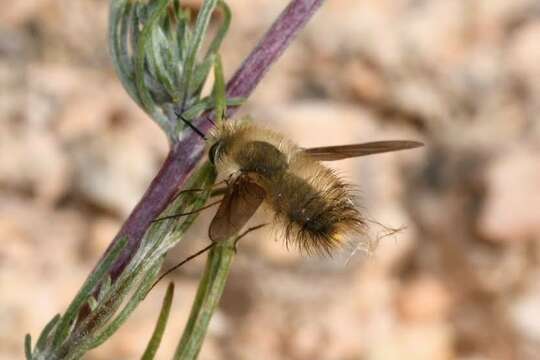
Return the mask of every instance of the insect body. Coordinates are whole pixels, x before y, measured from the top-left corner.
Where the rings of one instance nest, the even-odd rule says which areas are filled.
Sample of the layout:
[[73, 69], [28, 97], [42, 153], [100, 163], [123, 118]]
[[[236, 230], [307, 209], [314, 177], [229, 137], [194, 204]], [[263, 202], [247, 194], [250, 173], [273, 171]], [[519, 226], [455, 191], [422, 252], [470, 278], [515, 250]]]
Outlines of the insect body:
[[329, 254], [332, 250], [343, 244], [349, 235], [363, 233], [365, 226], [365, 221], [356, 207], [352, 186], [345, 182], [331, 169], [323, 165], [318, 161], [330, 161], [376, 153], [406, 149], [421, 146], [419, 142], [403, 141], [393, 141], [308, 149], [300, 148], [282, 135], [271, 130], [259, 127], [245, 121], [229, 121], [221, 124], [215, 129], [210, 140], [209, 157], [220, 175], [227, 179], [228, 186], [224, 197], [209, 229], [210, 238], [214, 241], [226, 239], [239, 231], [264, 202], [275, 215], [276, 222], [284, 231], [286, 244], [295, 246], [304, 252]]

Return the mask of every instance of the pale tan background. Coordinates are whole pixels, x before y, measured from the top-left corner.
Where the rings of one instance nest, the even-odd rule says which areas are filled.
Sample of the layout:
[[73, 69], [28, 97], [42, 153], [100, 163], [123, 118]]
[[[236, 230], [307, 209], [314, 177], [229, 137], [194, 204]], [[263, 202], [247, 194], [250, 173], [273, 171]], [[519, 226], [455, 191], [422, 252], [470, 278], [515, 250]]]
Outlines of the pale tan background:
[[[424, 149], [332, 164], [362, 189], [362, 204], [372, 219], [391, 227], [407, 226], [400, 234], [383, 239], [372, 259], [357, 254], [348, 266], [343, 259], [308, 259], [287, 251], [268, 233], [255, 234], [243, 241], [221, 307], [213, 322], [200, 359], [440, 360], [451, 359], [540, 359], [540, 2], [536, 0], [330, 0], [268, 76], [245, 108], [257, 121], [283, 131], [303, 146], [398, 138], [421, 139], [429, 145]], [[106, 50], [107, 0], [0, 0], [0, 359], [21, 359], [24, 333], [36, 334], [55, 313], [62, 312], [160, 166], [167, 149], [165, 137], [128, 98], [115, 77]], [[223, 52], [226, 71], [230, 75], [287, 1], [281, 0], [229, 0], [234, 12], [233, 26]], [[105, 346], [89, 354], [86, 359], [138, 359], [150, 334], [164, 291], [165, 282], [149, 296], [120, 332]], [[203, 264], [196, 261], [175, 274], [176, 296], [160, 359], [168, 359], [182, 330]], [[184, 243], [170, 255], [169, 265], [206, 243], [207, 215], [199, 219]], [[370, 236], [376, 239], [384, 229], [374, 224]], [[188, 1], [195, 9], [200, 1]]]

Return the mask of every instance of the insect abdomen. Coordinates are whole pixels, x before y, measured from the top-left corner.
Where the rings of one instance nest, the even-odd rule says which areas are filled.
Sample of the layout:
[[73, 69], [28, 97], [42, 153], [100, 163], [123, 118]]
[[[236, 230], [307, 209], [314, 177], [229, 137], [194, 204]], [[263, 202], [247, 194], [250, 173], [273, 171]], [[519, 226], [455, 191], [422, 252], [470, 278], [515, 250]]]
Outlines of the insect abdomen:
[[329, 254], [334, 249], [342, 244], [344, 234], [353, 231], [360, 231], [363, 223], [359, 213], [352, 202], [347, 186], [334, 176], [332, 184], [326, 184], [325, 189], [318, 189], [303, 178], [291, 173], [285, 173], [278, 177], [274, 177], [270, 186], [269, 201], [279, 220], [284, 223], [286, 243], [294, 245], [308, 253], [318, 253]]

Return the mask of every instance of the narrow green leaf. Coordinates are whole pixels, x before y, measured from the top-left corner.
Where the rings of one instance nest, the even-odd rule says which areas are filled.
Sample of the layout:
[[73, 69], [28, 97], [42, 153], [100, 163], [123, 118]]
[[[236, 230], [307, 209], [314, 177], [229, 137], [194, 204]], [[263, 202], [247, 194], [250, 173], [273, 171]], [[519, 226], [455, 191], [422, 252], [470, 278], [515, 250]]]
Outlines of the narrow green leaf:
[[191, 97], [198, 98], [200, 95], [209, 73], [215, 60], [215, 55], [212, 55], [208, 57], [201, 63], [195, 66], [195, 71], [194, 71], [189, 93]]
[[164, 13], [166, 13], [166, 9], [168, 5], [168, 0], [160, 0], [155, 2], [155, 8], [147, 22], [145, 22], [143, 30], [137, 43], [137, 51], [135, 59], [135, 80], [138, 92], [143, 104], [144, 109], [150, 114], [152, 114], [156, 106], [146, 85], [145, 78], [145, 61], [151, 61], [152, 59], [146, 57], [148, 50], [151, 50], [151, 38], [154, 26], [159, 22]]
[[[142, 18], [142, 14], [143, 10], [141, 9], [146, 6], [141, 2], [136, 2], [133, 6], [133, 14], [131, 20], [130, 29], [131, 31], [129, 35], [130, 45], [132, 52], [136, 52], [138, 48], [138, 45], [141, 33], [141, 26], [144, 22]], [[136, 56], [136, 54], [133, 55]]]
[[32, 360], [32, 356], [31, 341], [31, 336], [30, 334], [26, 334], [24, 342], [25, 356], [27, 360]]
[[223, 21], [207, 52], [206, 57], [207, 57], [218, 52], [222, 42], [225, 36], [229, 29], [231, 21], [232, 16], [230, 8], [224, 1], [220, 0], [218, 5], [222, 11], [223, 15]]
[[[214, 97], [205, 97], [187, 110], [183, 114], [182, 112], [182, 117], [187, 120], [191, 120], [196, 118], [205, 112], [211, 110], [215, 108], [215, 103]], [[235, 98], [230, 98], [226, 100], [227, 107], [232, 106], [240, 106], [245, 102], [245, 98], [239, 97], [233, 97]]]
[[123, 237], [114, 244], [110, 251], [102, 260], [95, 270], [91, 273], [89, 277], [85, 282], [73, 301], [69, 306], [65, 313], [61, 318], [52, 344], [57, 347], [65, 340], [69, 333], [72, 324], [77, 317], [82, 305], [87, 302], [92, 293], [98, 284], [104, 279], [113, 263], [127, 244], [127, 237]]
[[169, 48], [170, 46], [167, 38], [163, 31], [160, 27], [156, 26], [152, 34], [152, 50], [150, 53], [154, 59], [154, 65], [156, 68], [156, 72], [158, 80], [160, 81], [167, 90], [172, 98], [174, 99], [176, 90], [174, 86], [173, 80], [170, 76], [170, 74], [165, 64], [167, 63], [163, 60], [164, 51], [162, 50]]
[[51, 332], [60, 319], [60, 314], [57, 314], [48, 322], [42, 331], [37, 341], [35, 348], [38, 351], [42, 350], [45, 348], [49, 334], [54, 335], [54, 332]]
[[122, 84], [128, 93], [136, 103], [141, 104], [136, 88], [132, 82], [133, 74], [133, 66], [129, 54], [128, 47], [128, 43], [130, 24], [134, 15], [134, 8], [131, 1], [112, 1], [110, 6], [109, 27], [108, 32], [111, 56], [115, 68]]
[[216, 7], [218, 0], [205, 0], [198, 15], [192, 39], [189, 43], [188, 54], [185, 63], [185, 67], [183, 75], [182, 88], [184, 91], [182, 103], [182, 108], [184, 108], [188, 101], [189, 95], [196, 57], [202, 45], [210, 20], [212, 14]]
[[162, 338], [167, 324], [174, 295], [174, 284], [171, 282], [168, 287], [164, 298], [162, 307], [154, 331], [145, 351], [141, 359], [144, 360], [153, 360], [161, 343]]
[[212, 102], [210, 98], [205, 98], [190, 107], [189, 109], [182, 113], [182, 117], [187, 120], [192, 120], [196, 118], [202, 114], [204, 112], [209, 109], [213, 106]]
[[215, 81], [214, 86], [213, 93], [215, 100], [215, 104], [216, 110], [215, 109], [216, 116], [215, 114], [216, 123], [220, 124], [222, 121], [227, 109], [226, 98], [226, 94], [225, 83], [222, 64], [220, 55], [218, 54], [214, 65]]
[[178, 35], [179, 35], [177, 31], [178, 26], [178, 22], [182, 20], [177, 16], [176, 12], [176, 10], [174, 14], [169, 13], [169, 15], [167, 18], [167, 29], [169, 29], [165, 32], [167, 36], [168, 40], [170, 44], [169, 50], [177, 50], [176, 46], [178, 39]]
[[[162, 83], [157, 80], [148, 73], [145, 76], [145, 83], [148, 89], [152, 96], [153, 100], [158, 104], [163, 104], [171, 101], [172, 99], [167, 90], [163, 87]], [[156, 106], [151, 114], [150, 114], [154, 120], [155, 120], [159, 123], [161, 120], [154, 118], [154, 114], [163, 114], [161, 110]], [[162, 121], [167, 121], [166, 119], [162, 119]]]
[[186, 60], [188, 51], [188, 46], [191, 40], [192, 34], [189, 25], [190, 21], [188, 13], [182, 11], [182, 12], [179, 18], [182, 19], [178, 25], [178, 42], [177, 47], [180, 52], [180, 57], [183, 64]]
[[159, 81], [157, 73], [157, 69], [156, 60], [154, 56], [153, 57], [154, 52], [152, 39], [149, 39], [146, 45], [145, 54], [145, 65], [146, 63], [145, 70], [146, 70], [145, 77], [145, 84], [148, 84], [148, 78], [152, 78], [154, 82], [158, 83], [162, 88], [163, 86]]

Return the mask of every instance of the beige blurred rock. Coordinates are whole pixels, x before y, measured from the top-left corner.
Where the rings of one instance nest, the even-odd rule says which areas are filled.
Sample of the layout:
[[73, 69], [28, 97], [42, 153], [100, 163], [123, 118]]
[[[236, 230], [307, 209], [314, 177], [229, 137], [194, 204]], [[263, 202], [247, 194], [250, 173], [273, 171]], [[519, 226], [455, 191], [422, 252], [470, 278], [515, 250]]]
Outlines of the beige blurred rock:
[[540, 58], [540, 46], [537, 41], [540, 37], [540, 21], [531, 21], [531, 22], [519, 29], [513, 38], [509, 52], [509, 64], [514, 73], [518, 75], [523, 80], [536, 91], [537, 97], [540, 93], [540, 86], [537, 85], [540, 81], [540, 64], [534, 60]]
[[400, 32], [396, 35], [403, 45], [402, 53], [408, 63], [418, 62], [431, 67], [443, 68], [462, 61], [469, 44], [465, 39], [468, 23], [473, 15], [469, 14], [468, 1], [434, 1], [421, 4], [411, 8], [401, 25], [393, 28]]
[[511, 305], [511, 313], [512, 319], [518, 330], [531, 341], [536, 342], [540, 341], [540, 325], [537, 320], [540, 315], [540, 287], [538, 286], [538, 282], [540, 274], [537, 272], [531, 274], [530, 279], [530, 286], [513, 301]]
[[69, 178], [70, 164], [61, 147], [52, 133], [46, 130], [34, 130], [23, 124], [18, 125], [14, 123], [4, 122], [0, 125], [0, 183], [14, 189], [33, 192], [39, 201], [46, 204], [51, 204], [56, 201], [65, 193]]
[[320, 13], [308, 27], [304, 36], [312, 44], [316, 47], [318, 53], [326, 55], [342, 53], [363, 53], [388, 67], [397, 66], [402, 60], [403, 55], [400, 50], [400, 40], [396, 35], [396, 24], [401, 15], [401, 6], [395, 6], [389, 1], [368, 1], [344, 0], [337, 2], [332, 2], [325, 4]]
[[102, 85], [107, 78], [107, 76], [101, 72], [94, 69], [50, 61], [39, 62], [35, 61], [28, 64], [26, 70], [28, 78], [33, 80], [26, 85], [31, 93], [43, 93], [59, 102], [62, 105], [68, 105], [73, 97], [83, 95], [83, 90], [89, 85], [89, 90], [94, 93], [96, 84]]
[[0, 23], [9, 25], [10, 26], [19, 26], [29, 19], [37, 15], [40, 9], [47, 5], [51, 1], [47, 0], [29, 0], [13, 2], [9, 0], [0, 0], [0, 6], [3, 10], [0, 15]]
[[97, 1], [81, 0], [77, 1], [63, 0], [55, 0], [43, 7], [35, 21], [43, 35], [49, 39], [47, 45], [42, 50], [46, 58], [56, 62], [65, 63], [81, 62], [81, 61], [102, 66], [110, 63], [108, 59], [106, 38], [109, 5], [107, 1]]
[[396, 331], [394, 336], [377, 343], [372, 344], [371, 349], [367, 357], [368, 359], [379, 360], [394, 360], [403, 359], [426, 360], [446, 360], [455, 359], [455, 355], [452, 347], [453, 343], [452, 331], [448, 327], [441, 324], [430, 324], [426, 325], [421, 325], [404, 327]]
[[111, 217], [102, 216], [95, 219], [90, 226], [90, 233], [88, 241], [84, 245], [85, 255], [94, 258], [99, 258], [103, 254], [114, 238], [120, 229], [121, 225], [122, 225], [120, 221]]
[[98, 135], [107, 130], [115, 111], [115, 107], [119, 107], [119, 104], [115, 100], [117, 93], [112, 91], [114, 87], [109, 84], [98, 86], [98, 82], [86, 82], [86, 87], [78, 86], [69, 96], [69, 101], [66, 102], [66, 106], [62, 109], [57, 121], [57, 131], [62, 140], [68, 142], [76, 141], [83, 137], [87, 136]]
[[380, 73], [379, 69], [375, 69], [359, 61], [354, 61], [354, 60], [348, 63], [342, 74], [341, 82], [350, 84], [351, 91], [355, 97], [363, 101], [381, 103], [385, 101], [385, 97], [390, 96], [388, 86], [385, 80], [383, 74]]
[[452, 298], [451, 294], [439, 280], [425, 275], [423, 278], [415, 279], [409, 283], [405, 284], [398, 297], [398, 309], [403, 319], [408, 322], [417, 323], [430, 323], [440, 321], [444, 321], [448, 316], [451, 309], [452, 302]]
[[[358, 107], [347, 105], [337, 105], [329, 102], [305, 101], [290, 105], [268, 110], [266, 115], [255, 116], [255, 120], [285, 134], [302, 147], [308, 147], [343, 144], [357, 141], [369, 141], [376, 132], [375, 120], [369, 114]], [[342, 161], [331, 164], [340, 166]]]
[[126, 129], [115, 129], [117, 130], [105, 133], [101, 137], [91, 138], [74, 146], [72, 153], [72, 160], [74, 164], [74, 181], [75, 191], [97, 205], [126, 217], [140, 198], [156, 172], [160, 162], [160, 156], [149, 147], [142, 144]]
[[[165, 155], [168, 148], [167, 138], [159, 128], [135, 103], [127, 94], [115, 76], [92, 69], [48, 63], [29, 65], [29, 75], [33, 80], [29, 87], [31, 93], [35, 93], [52, 98], [61, 104], [54, 108], [55, 112], [52, 116], [51, 111], [40, 116], [47, 118], [55, 117], [53, 120], [42, 120], [42, 122], [55, 122], [55, 132], [64, 143], [75, 142], [93, 136], [101, 136], [102, 132], [126, 128], [131, 135], [142, 144]], [[27, 111], [24, 116], [31, 117], [35, 111]]]
[[530, 11], [534, 10], [534, 6], [538, 3], [534, 0], [517, 0], [513, 1], [499, 0], [479, 0], [481, 1], [471, 2], [470, 11], [476, 14], [477, 30], [483, 41], [501, 41], [505, 33], [505, 26], [514, 21], [518, 20]]
[[[279, 265], [284, 266], [288, 264], [293, 264], [298, 262], [303, 257], [296, 248], [287, 249], [284, 243], [280, 230], [279, 225], [273, 225], [272, 228], [268, 227], [262, 229], [248, 238], [242, 240], [243, 244], [248, 242], [256, 246], [259, 251], [258, 255], [262, 256], [267, 260]], [[269, 212], [265, 212], [257, 217], [261, 221], [253, 222], [254, 224], [267, 222], [272, 220], [272, 214]]]
[[74, 295], [89, 270], [78, 256], [78, 248], [83, 237], [84, 228], [80, 214], [72, 211], [54, 211], [14, 197], [2, 195], [0, 203], [0, 264], [0, 341], [0, 357], [23, 358], [23, 351], [21, 341], [26, 333], [31, 333], [35, 339], [42, 327], [57, 313], [63, 310]]
[[0, 239], [3, 239], [0, 248], [0, 261], [7, 264], [12, 263], [22, 263], [32, 255], [32, 247], [24, 228], [16, 219], [4, 218], [0, 220]]
[[540, 237], [540, 213], [537, 208], [540, 203], [540, 152], [536, 149], [532, 149], [525, 146], [519, 146], [504, 154], [494, 162], [487, 173], [487, 185], [488, 189], [487, 198], [478, 223], [479, 229], [484, 236], [495, 241], [505, 242], [524, 241]]
[[431, 82], [425, 80], [412, 78], [395, 85], [392, 99], [401, 112], [409, 114], [425, 119], [430, 122], [436, 119], [444, 118], [447, 110], [443, 94], [435, 88]]

